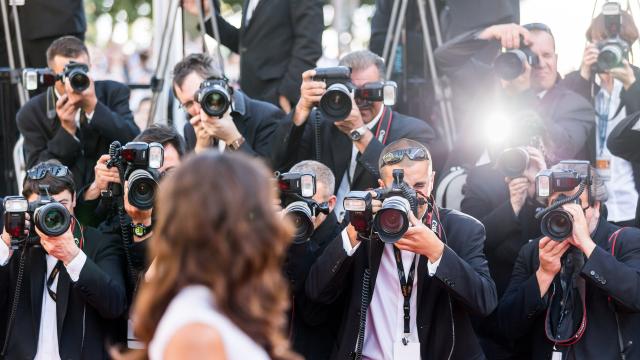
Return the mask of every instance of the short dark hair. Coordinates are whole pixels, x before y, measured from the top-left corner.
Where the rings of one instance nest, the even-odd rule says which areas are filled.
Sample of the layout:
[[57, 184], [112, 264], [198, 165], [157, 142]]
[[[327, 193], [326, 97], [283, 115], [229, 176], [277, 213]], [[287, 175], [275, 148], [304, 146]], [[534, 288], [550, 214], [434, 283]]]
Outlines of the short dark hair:
[[172, 127], [164, 125], [154, 124], [143, 131], [133, 140], [148, 143], [156, 142], [161, 144], [164, 146], [170, 143], [176, 150], [181, 159], [185, 153], [185, 142], [183, 137]]
[[385, 63], [383, 58], [368, 50], [359, 50], [347, 54], [340, 59], [339, 64], [341, 66], [345, 66], [349, 67], [354, 71], [358, 71], [366, 69], [371, 66], [375, 66], [378, 70], [380, 79], [384, 80], [386, 71], [385, 70]]
[[64, 36], [57, 39], [51, 43], [46, 52], [47, 62], [51, 63], [55, 56], [61, 56], [69, 58], [75, 58], [83, 54], [90, 55], [87, 48], [83, 41], [73, 36]]
[[[72, 173], [69, 169], [65, 176], [57, 177], [48, 172], [44, 178], [38, 180], [30, 179], [27, 175], [24, 180], [22, 194], [26, 199], [33, 194], [39, 194], [40, 190], [40, 185], [48, 185], [49, 195], [56, 195], [61, 193], [67, 189], [73, 196], [75, 193], [75, 184]], [[44, 165], [62, 165], [58, 160], [52, 159], [39, 164], [33, 168]]]
[[383, 165], [383, 159], [385, 155], [389, 153], [394, 151], [412, 148], [416, 148], [423, 149], [427, 154], [429, 161], [432, 161], [432, 157], [430, 152], [428, 148], [423, 144], [417, 141], [410, 139], [405, 138], [401, 138], [385, 146], [380, 154], [378, 162], [378, 168], [381, 172]]
[[206, 54], [196, 53], [187, 56], [175, 65], [173, 71], [173, 85], [180, 87], [182, 86], [187, 76], [194, 72], [195, 72], [204, 79], [213, 77], [222, 78], [222, 73], [212, 57]]

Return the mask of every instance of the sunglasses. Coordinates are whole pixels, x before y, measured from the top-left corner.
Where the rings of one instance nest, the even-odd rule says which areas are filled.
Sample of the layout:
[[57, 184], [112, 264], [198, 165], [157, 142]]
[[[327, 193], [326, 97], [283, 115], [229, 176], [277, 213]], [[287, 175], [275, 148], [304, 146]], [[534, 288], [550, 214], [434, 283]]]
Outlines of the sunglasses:
[[408, 148], [392, 151], [385, 154], [382, 159], [383, 165], [381, 166], [397, 164], [403, 160], [405, 156], [411, 160], [415, 161], [419, 161], [430, 160], [428, 153], [424, 149], [420, 148]]
[[553, 38], [553, 34], [551, 31], [550, 27], [545, 24], [541, 23], [529, 23], [531, 24], [527, 24], [523, 25], [524, 28], [530, 31], [540, 31], [545, 32], [552, 36]]
[[32, 180], [39, 180], [43, 179], [46, 175], [48, 173], [55, 177], [62, 177], [66, 176], [69, 172], [69, 170], [66, 166], [62, 165], [46, 164], [40, 164], [31, 169], [28, 170], [27, 173], [28, 178]]

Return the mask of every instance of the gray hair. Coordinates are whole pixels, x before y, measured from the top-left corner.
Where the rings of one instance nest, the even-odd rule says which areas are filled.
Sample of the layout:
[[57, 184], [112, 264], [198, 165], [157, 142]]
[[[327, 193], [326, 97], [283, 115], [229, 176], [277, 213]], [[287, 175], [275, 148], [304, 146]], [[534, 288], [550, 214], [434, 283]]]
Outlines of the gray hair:
[[[608, 198], [608, 194], [605, 183], [602, 177], [598, 174], [596, 170], [593, 166], [589, 165], [591, 176], [592, 183], [590, 189], [592, 195], [592, 199], [595, 201], [605, 202]], [[560, 163], [553, 166], [552, 167], [553, 170], [560, 169], [568, 169], [576, 171], [579, 175], [583, 176], [587, 176], [586, 169], [582, 166], [575, 164]]]
[[327, 201], [330, 196], [334, 194], [335, 184], [335, 177], [331, 170], [325, 165], [319, 162], [311, 160], [307, 160], [298, 163], [293, 166], [289, 171], [295, 173], [309, 173], [315, 175], [317, 182], [323, 184], [325, 188], [325, 194], [322, 194], [323, 201]]
[[175, 65], [173, 71], [173, 84], [178, 86], [180, 88], [183, 84], [187, 76], [194, 72], [204, 79], [207, 79], [213, 77], [222, 78], [222, 73], [217, 64], [212, 57], [206, 54], [196, 53], [187, 56]]
[[354, 71], [360, 71], [368, 68], [375, 65], [378, 70], [380, 80], [384, 80], [385, 76], [385, 62], [383, 58], [368, 50], [359, 50], [347, 54], [340, 59], [339, 64], [341, 66], [345, 66], [349, 67]]

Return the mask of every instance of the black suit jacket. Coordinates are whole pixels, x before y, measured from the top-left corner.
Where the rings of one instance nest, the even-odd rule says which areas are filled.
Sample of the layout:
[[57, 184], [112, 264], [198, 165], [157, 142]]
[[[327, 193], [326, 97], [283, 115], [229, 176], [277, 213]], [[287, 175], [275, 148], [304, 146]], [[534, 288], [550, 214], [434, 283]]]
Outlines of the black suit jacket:
[[25, 139], [24, 146], [27, 168], [30, 168], [41, 162], [51, 159], [57, 159], [72, 170], [77, 190], [94, 180], [94, 166], [101, 155], [108, 153], [109, 146], [113, 141], [117, 140], [123, 145], [134, 138], [139, 132], [129, 108], [129, 89], [125, 85], [112, 81], [95, 81], [95, 91], [98, 101], [92, 118], [89, 123], [79, 127], [76, 133], [79, 142], [69, 133], [62, 128], [55, 112], [55, 97], [53, 88], [49, 88], [46, 92], [38, 95], [25, 104], [19, 111], [16, 118], [18, 127]]
[[[48, 329], [58, 332], [59, 350], [61, 359], [108, 359], [106, 343], [110, 336], [106, 319], [113, 319], [123, 314], [126, 308], [125, 284], [123, 271], [123, 255], [117, 237], [108, 237], [92, 228], [85, 228], [83, 252], [87, 255], [87, 259], [77, 282], [73, 283], [63, 266], [58, 279], [56, 308], [57, 314], [57, 329]], [[39, 247], [34, 247], [27, 250], [21, 295], [7, 353], [7, 359], [33, 359], [37, 351], [46, 269], [45, 251]], [[0, 267], [0, 306], [3, 315], [8, 313], [15, 289], [20, 255], [20, 251], [16, 251], [6, 266]]]
[[[586, 261], [579, 275], [586, 280], [587, 327], [581, 340], [571, 347], [576, 359], [620, 359], [615, 316], [609, 304], [609, 296], [615, 303], [619, 313], [624, 341], [628, 346], [627, 360], [640, 358], [640, 352], [637, 345], [640, 337], [640, 298], [638, 294], [640, 290], [640, 230], [633, 228], [624, 228], [616, 241], [615, 258], [611, 253], [611, 247], [608, 243], [609, 238], [619, 227], [606, 222], [606, 211], [603, 211], [593, 238], [597, 245], [590, 257]], [[500, 302], [498, 310], [500, 326], [506, 337], [528, 339], [532, 350], [531, 359], [550, 359], [553, 345], [544, 335], [544, 324], [547, 307], [548, 296], [541, 297], [535, 273], [539, 266], [539, 239], [535, 239], [523, 247], [518, 255], [509, 287]], [[554, 280], [555, 287], [561, 286], [557, 276]]]
[[285, 272], [290, 283], [293, 307], [289, 314], [291, 340], [294, 350], [302, 355], [307, 360], [318, 360], [329, 359], [333, 348], [337, 340], [337, 334], [341, 320], [341, 314], [344, 307], [342, 300], [330, 305], [313, 302], [306, 296], [305, 289], [306, 280], [312, 266], [328, 245], [341, 231], [345, 227], [338, 223], [335, 213], [332, 212], [321, 225], [317, 228], [309, 241], [302, 244], [293, 244], [289, 247], [285, 267]]
[[22, 35], [25, 40], [31, 40], [56, 37], [73, 34], [83, 34], [86, 30], [86, 20], [84, 10], [84, 5], [82, 0], [58, 0], [54, 1], [40, 0], [27, 0], [24, 6], [18, 6]]
[[[260, 156], [266, 159], [270, 158], [272, 136], [278, 125], [280, 120], [285, 116], [284, 112], [272, 104], [262, 101], [252, 99], [241, 91], [235, 90], [233, 97], [233, 109], [231, 113], [232, 119], [238, 130], [246, 140], [240, 147], [239, 150], [247, 154], [254, 156]], [[196, 144], [196, 135], [192, 125], [188, 121], [184, 127], [184, 132], [186, 143], [186, 148], [190, 151], [194, 149]]]
[[[299, 161], [313, 159], [321, 162], [331, 169], [335, 177], [335, 192], [339, 189], [340, 183], [349, 166], [352, 149], [352, 142], [348, 135], [343, 133], [330, 121], [323, 120], [318, 110], [313, 109], [309, 118], [302, 126], [296, 126], [292, 120], [292, 113], [282, 119], [273, 137], [278, 140], [273, 142], [272, 164], [275, 170], [286, 171]], [[358, 157], [353, 179], [351, 190], [364, 190], [370, 188], [378, 187], [377, 181], [380, 177], [378, 169], [378, 159], [385, 145], [377, 139], [373, 138], [363, 154]], [[386, 144], [404, 138], [415, 140], [428, 147], [435, 139], [436, 135], [433, 129], [425, 123], [417, 119], [393, 112], [393, 119], [391, 123]], [[316, 159], [315, 130], [316, 115], [319, 121], [320, 159]], [[378, 124], [382, 123], [382, 118]]]
[[[417, 326], [422, 359], [480, 359], [484, 357], [471, 324], [470, 315], [487, 316], [493, 311], [497, 303], [495, 286], [489, 274], [488, 265], [483, 253], [485, 234], [483, 225], [471, 217], [454, 210], [441, 209], [440, 214], [446, 238], [445, 249], [434, 277], [428, 276], [427, 258], [420, 255], [417, 270]], [[374, 293], [376, 278], [385, 244], [377, 240], [363, 243], [352, 256], [347, 256], [343, 246], [342, 237], [338, 236], [330, 244], [311, 269], [306, 284], [307, 295], [314, 301], [331, 304], [343, 294], [347, 305], [339, 335], [339, 341], [331, 359], [347, 359], [355, 348], [359, 325], [359, 315], [361, 302], [362, 280], [367, 261], [367, 252], [371, 251], [371, 277], [370, 294]]]
[[[217, 17], [222, 44], [240, 55], [240, 86], [250, 97], [266, 101], [278, 106], [278, 96], [283, 95], [293, 104], [297, 103], [300, 94], [301, 76], [302, 72], [314, 68], [322, 53], [321, 37], [324, 29], [322, 1], [318, 0], [260, 0], [247, 25], [246, 16], [249, 0], [244, 0], [242, 24], [239, 30], [225, 21], [221, 16]], [[213, 34], [210, 22], [208, 22], [208, 33]]]

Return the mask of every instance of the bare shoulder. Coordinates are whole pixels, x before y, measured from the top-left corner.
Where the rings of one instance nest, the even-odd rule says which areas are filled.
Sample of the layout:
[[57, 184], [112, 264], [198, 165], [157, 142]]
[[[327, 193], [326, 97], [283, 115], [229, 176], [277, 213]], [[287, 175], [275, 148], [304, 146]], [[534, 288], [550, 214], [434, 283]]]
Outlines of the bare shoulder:
[[168, 343], [163, 357], [168, 360], [177, 359], [209, 359], [222, 360], [226, 359], [225, 352], [222, 340], [217, 330], [212, 326], [200, 323], [193, 323], [184, 326], [178, 330]]

